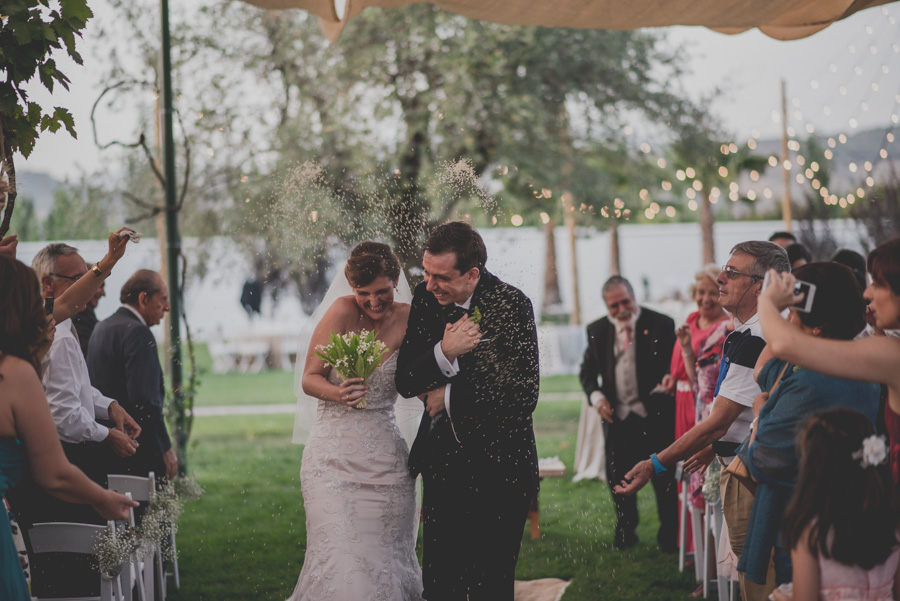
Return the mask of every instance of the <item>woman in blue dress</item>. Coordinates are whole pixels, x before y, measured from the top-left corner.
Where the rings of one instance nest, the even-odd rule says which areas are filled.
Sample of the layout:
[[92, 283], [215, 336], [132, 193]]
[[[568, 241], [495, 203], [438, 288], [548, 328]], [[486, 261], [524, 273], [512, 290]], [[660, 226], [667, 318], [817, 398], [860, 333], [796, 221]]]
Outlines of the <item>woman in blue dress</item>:
[[[136, 506], [135, 502], [115, 492], [104, 489], [89, 479], [65, 458], [38, 374], [40, 360], [52, 342], [53, 322], [46, 317], [36, 276], [31, 269], [15, 259], [0, 255], [0, 391], [0, 497], [24, 478], [30, 467], [34, 480], [50, 493], [67, 502], [91, 504], [105, 519], [127, 519], [129, 507]], [[12, 601], [31, 601], [22, 567], [12, 539], [9, 522], [3, 515], [0, 519], [0, 599]]]

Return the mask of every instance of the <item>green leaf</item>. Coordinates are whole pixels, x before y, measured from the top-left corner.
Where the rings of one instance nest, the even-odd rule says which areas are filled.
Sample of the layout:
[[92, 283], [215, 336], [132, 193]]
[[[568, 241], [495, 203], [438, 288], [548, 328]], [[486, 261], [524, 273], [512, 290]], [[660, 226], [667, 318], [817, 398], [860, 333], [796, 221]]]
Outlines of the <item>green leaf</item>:
[[83, 26], [89, 19], [93, 17], [93, 13], [89, 7], [86, 0], [66, 0], [61, 3], [61, 14], [62, 18], [68, 21], [73, 21], [80, 22]]
[[54, 118], [62, 123], [67, 131], [72, 137], [77, 139], [77, 134], [73, 117], [67, 109], [60, 107], [55, 107], [54, 114]]

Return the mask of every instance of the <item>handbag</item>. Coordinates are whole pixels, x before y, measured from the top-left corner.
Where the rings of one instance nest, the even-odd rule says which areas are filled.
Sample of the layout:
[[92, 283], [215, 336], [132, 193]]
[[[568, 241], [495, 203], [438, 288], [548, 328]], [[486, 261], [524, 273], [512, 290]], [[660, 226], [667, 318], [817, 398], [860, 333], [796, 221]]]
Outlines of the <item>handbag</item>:
[[[755, 486], [752, 477], [748, 468], [740, 456], [736, 454], [734, 458], [723, 470], [735, 477], [747, 486]], [[771, 397], [781, 380], [789, 364], [786, 362], [779, 375], [775, 383], [769, 392]]]

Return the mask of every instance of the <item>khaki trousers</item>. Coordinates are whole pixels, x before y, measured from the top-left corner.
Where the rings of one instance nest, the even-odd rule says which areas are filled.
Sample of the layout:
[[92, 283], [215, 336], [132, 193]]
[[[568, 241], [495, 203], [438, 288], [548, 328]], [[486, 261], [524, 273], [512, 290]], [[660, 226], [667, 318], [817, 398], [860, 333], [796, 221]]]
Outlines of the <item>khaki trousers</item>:
[[[720, 487], [721, 491], [723, 515], [727, 527], [732, 549], [736, 557], [740, 557], [746, 534], [755, 491], [755, 487], [750, 487], [731, 474], [723, 470], [721, 476]], [[776, 588], [774, 568], [774, 564], [770, 556], [765, 585], [761, 585], [746, 579], [743, 572], [739, 573], [741, 595], [742, 601], [767, 601], [769, 594]]]

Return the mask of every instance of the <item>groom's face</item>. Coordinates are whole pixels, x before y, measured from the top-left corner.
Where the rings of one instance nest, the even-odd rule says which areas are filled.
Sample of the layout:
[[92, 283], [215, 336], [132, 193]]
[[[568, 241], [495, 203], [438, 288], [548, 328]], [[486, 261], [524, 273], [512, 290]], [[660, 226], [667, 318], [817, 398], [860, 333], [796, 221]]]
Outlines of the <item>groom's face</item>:
[[465, 273], [460, 273], [456, 266], [457, 260], [455, 253], [451, 252], [436, 254], [432, 254], [426, 251], [423, 258], [423, 267], [425, 275], [426, 289], [433, 294], [441, 305], [448, 305], [452, 303], [462, 304], [472, 295], [478, 282], [479, 274], [478, 268], [473, 268]]

